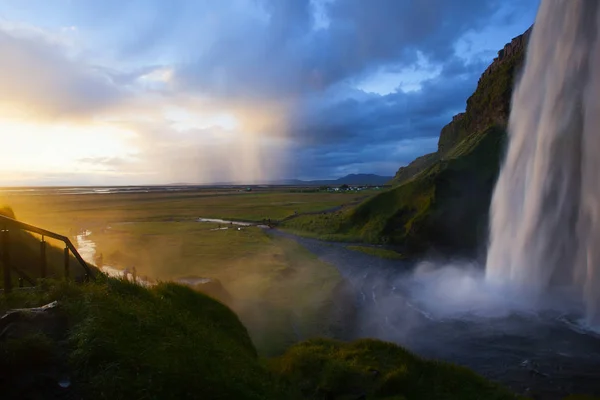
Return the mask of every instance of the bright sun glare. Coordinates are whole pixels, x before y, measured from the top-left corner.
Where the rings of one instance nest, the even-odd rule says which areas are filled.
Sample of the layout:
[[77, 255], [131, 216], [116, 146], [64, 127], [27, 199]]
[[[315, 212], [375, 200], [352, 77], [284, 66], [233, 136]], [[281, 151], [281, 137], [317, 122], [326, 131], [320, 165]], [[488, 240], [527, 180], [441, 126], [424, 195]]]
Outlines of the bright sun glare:
[[0, 141], [10, 145], [0, 147], [0, 180], [10, 180], [15, 171], [30, 173], [41, 173], [92, 172], [100, 172], [104, 169], [100, 165], [96, 168], [89, 160], [108, 158], [126, 158], [136, 153], [136, 149], [126, 142], [136, 134], [130, 131], [105, 124], [89, 125], [57, 124], [42, 124], [31, 122], [4, 120], [0, 119]]

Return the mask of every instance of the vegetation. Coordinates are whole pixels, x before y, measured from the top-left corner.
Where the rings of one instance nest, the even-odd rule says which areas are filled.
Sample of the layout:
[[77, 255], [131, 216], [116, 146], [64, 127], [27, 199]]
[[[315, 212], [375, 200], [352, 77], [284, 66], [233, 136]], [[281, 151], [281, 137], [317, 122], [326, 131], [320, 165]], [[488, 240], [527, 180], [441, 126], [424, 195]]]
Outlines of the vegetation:
[[[94, 231], [83, 240], [90, 240], [98, 254], [102, 253], [102, 264], [136, 271], [137, 276], [145, 280], [175, 281], [186, 278], [211, 278], [211, 284], [198, 285], [197, 289], [217, 297], [235, 310], [248, 328], [259, 351], [264, 355], [279, 354], [288, 346], [296, 341], [322, 335], [330, 335], [333, 330], [339, 330], [339, 322], [330, 317], [341, 304], [352, 303], [335, 291], [343, 279], [333, 266], [321, 261], [293, 240], [268, 235], [265, 230], [255, 227], [238, 227], [222, 224], [185, 221], [152, 221], [153, 214], [147, 214], [148, 221], [111, 223], [110, 229]], [[14, 263], [18, 262], [32, 278], [39, 278], [39, 239], [25, 232], [15, 232], [15, 240], [11, 245]], [[48, 248], [48, 257], [52, 254], [53, 276], [63, 278], [63, 249]], [[93, 196], [83, 196], [83, 200], [91, 199], [87, 206], [96, 205]], [[74, 259], [71, 263], [73, 272], [81, 271]], [[138, 219], [144, 215], [138, 211]]]
[[[66, 283], [49, 283], [46, 290], [22, 296], [36, 297], [27, 300], [41, 304], [57, 299], [69, 322], [66, 345], [39, 334], [1, 343], [0, 351], [8, 356], [0, 359], [1, 376], [6, 380], [17, 379], [28, 372], [27, 368], [41, 361], [48, 365], [56, 365], [59, 361], [55, 355], [65, 352], [68, 371], [74, 390], [81, 392], [81, 397], [92, 399], [112, 399], [135, 398], [162, 399], [204, 398], [209, 399], [277, 399], [294, 397], [259, 361], [256, 351], [245, 328], [234, 313], [222, 304], [202, 294], [180, 285], [165, 282], [149, 289], [121, 280], [106, 278], [97, 283], [82, 285]], [[17, 302], [15, 298], [3, 299], [3, 306]], [[23, 360], [19, 370], [12, 360]]]
[[[442, 363], [424, 361], [395, 345], [374, 340], [365, 340], [349, 343], [317, 339], [294, 345], [283, 356], [265, 361], [259, 358], [247, 331], [235, 314], [224, 305], [189, 288], [171, 283], [163, 283], [148, 289], [123, 280], [104, 278], [98, 282], [82, 285], [64, 282], [46, 282], [42, 291], [16, 294], [0, 298], [0, 309], [31, 304], [38, 305], [57, 300], [68, 321], [67, 337], [63, 343], [38, 332], [16, 339], [0, 342], [0, 377], [5, 388], [16, 388], [14, 383], [29, 373], [34, 380], [43, 379], [44, 369], [64, 368], [71, 382], [71, 388], [87, 399], [145, 398], [176, 399], [194, 398], [215, 399], [280, 399], [327, 398], [344, 399], [344, 395], [365, 393], [369, 399], [403, 398], [467, 399], [471, 398], [504, 399], [515, 398], [505, 390], [465, 369]], [[5, 392], [8, 396], [25, 394]]]
[[307, 398], [324, 399], [355, 399], [363, 396], [367, 399], [484, 399], [495, 400], [517, 398], [514, 394], [474, 374], [465, 368], [459, 367], [444, 363], [423, 360], [394, 344], [370, 339], [366, 339], [348, 343], [325, 339], [317, 339], [293, 345], [282, 357], [271, 361], [272, 369], [298, 387]]
[[351, 250], [360, 252], [374, 256], [386, 259], [399, 260], [406, 259], [403, 255], [395, 251], [388, 249], [379, 247], [365, 246], [355, 245], [351, 245], [346, 247]]
[[235, 309], [249, 329], [261, 353], [270, 354], [279, 352], [297, 340], [327, 333], [329, 328], [323, 323], [333, 302], [333, 288], [343, 279], [333, 266], [320, 261], [313, 255], [294, 241], [285, 238], [269, 236], [264, 230], [256, 227], [237, 227], [223, 224], [188, 222], [140, 222], [129, 224], [115, 225], [106, 233], [92, 233], [89, 237], [103, 253], [105, 264], [126, 267], [135, 267], [139, 276], [149, 276], [156, 279], [173, 280], [189, 277], [206, 277], [220, 281], [226, 290], [235, 299], [230, 305]]
[[492, 190], [499, 170], [501, 156], [505, 142], [505, 131], [499, 127], [492, 127], [487, 130], [464, 140], [456, 146], [441, 160], [403, 184], [369, 199], [355, 207], [334, 213], [299, 217], [284, 223], [283, 227], [295, 233], [310, 235], [323, 239], [386, 244], [402, 244], [407, 255], [429, 251], [434, 251], [472, 254], [481, 243], [480, 239], [486, 236], [488, 212]]
[[274, 221], [299, 213], [314, 212], [329, 209], [361, 199], [365, 194], [324, 192], [310, 193], [292, 193], [287, 189], [254, 190], [250, 192], [240, 192], [235, 189], [199, 189], [188, 192], [123, 193], [94, 195], [80, 194], [58, 195], [36, 195], [5, 192], [0, 192], [0, 205], [9, 203], [21, 220], [58, 232], [74, 234], [83, 229], [95, 231], [120, 222], [156, 222], [193, 221], [200, 217], [259, 222], [269, 218]]
[[[24, 273], [28, 278], [35, 279], [41, 277], [41, 253], [40, 244], [41, 238], [37, 235], [18, 230], [12, 230], [9, 232], [10, 238], [10, 253], [11, 265], [14, 271], [11, 275], [12, 286], [16, 288], [19, 284], [18, 280], [20, 276], [18, 272]], [[46, 247], [46, 276], [50, 278], [56, 278], [63, 277], [65, 272], [64, 253], [63, 248], [57, 247], [60, 245], [65, 246], [62, 242], [55, 241], [51, 239], [45, 239], [49, 243]], [[85, 272], [74, 257], [71, 254], [69, 259], [70, 271], [70, 275], [77, 278], [83, 276]], [[15, 219], [15, 214], [12, 208], [5, 206], [0, 209], [0, 215]], [[0, 273], [0, 285], [4, 286], [4, 276]]]
[[401, 167], [392, 182], [395, 187], [370, 198], [357, 206], [336, 214], [308, 216], [284, 222], [284, 227], [294, 232], [323, 239], [397, 244], [403, 247], [407, 255], [428, 252], [440, 252], [444, 254], [476, 256], [486, 245], [489, 206], [493, 189], [504, 151], [507, 124], [512, 90], [524, 58], [524, 48], [517, 44], [514, 49], [484, 73], [474, 94], [468, 99], [466, 112], [458, 115], [442, 129], [437, 152], [420, 157], [406, 167]]

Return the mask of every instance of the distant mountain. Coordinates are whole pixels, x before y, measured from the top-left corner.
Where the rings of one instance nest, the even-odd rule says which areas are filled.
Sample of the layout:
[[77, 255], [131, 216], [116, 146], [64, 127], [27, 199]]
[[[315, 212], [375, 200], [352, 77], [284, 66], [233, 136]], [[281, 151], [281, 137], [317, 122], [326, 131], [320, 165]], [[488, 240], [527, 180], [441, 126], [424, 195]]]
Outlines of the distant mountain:
[[388, 176], [382, 176], [374, 174], [350, 174], [334, 180], [311, 180], [307, 181], [294, 179], [274, 181], [270, 184], [291, 185], [313, 185], [317, 186], [328, 185], [344, 185], [342, 184], [351, 185], [383, 185], [390, 181], [394, 177]]
[[390, 181], [393, 178], [390, 176], [383, 176], [372, 174], [350, 174], [346, 176], [333, 181], [322, 181], [325, 182], [332, 182], [333, 184], [364, 185], [383, 185]]
[[[337, 186], [345, 184], [348, 185], [367, 185], [372, 186], [383, 185], [391, 181], [394, 177], [390, 176], [382, 176], [374, 174], [350, 174], [334, 180], [310, 180], [288, 179], [265, 181], [251, 185], [281, 185], [300, 186], [304, 185], [317, 186], [325, 186], [323, 185]], [[246, 183], [240, 182], [216, 182], [209, 185], [222, 186], [238, 186], [247, 185]]]
[[[475, 91], [467, 101], [465, 112], [456, 115], [449, 124], [442, 128], [436, 152], [419, 157], [410, 164], [399, 169], [392, 181], [393, 188], [370, 198], [353, 210], [344, 222], [334, 225], [343, 227], [347, 232], [359, 234], [365, 241], [391, 243], [403, 245], [406, 251], [416, 253], [435, 250], [454, 255], [458, 253], [471, 256], [483, 253], [487, 244], [488, 216], [491, 198], [506, 144], [511, 98], [515, 82], [523, 65], [528, 41], [532, 28], [514, 39], [498, 52], [498, 56], [481, 76]], [[333, 235], [346, 232], [327, 232]]]

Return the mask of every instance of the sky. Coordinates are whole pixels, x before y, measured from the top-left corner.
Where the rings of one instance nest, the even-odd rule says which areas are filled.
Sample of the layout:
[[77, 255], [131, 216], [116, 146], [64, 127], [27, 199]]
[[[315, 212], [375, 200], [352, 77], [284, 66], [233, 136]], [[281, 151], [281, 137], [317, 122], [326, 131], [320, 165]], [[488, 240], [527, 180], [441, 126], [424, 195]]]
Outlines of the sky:
[[248, 183], [285, 178], [332, 179], [351, 173], [391, 174], [419, 156], [436, 150], [440, 130], [456, 113], [464, 111], [467, 97], [474, 91], [480, 75], [506, 43], [533, 24], [540, 0], [73, 0], [0, 0], [0, 185], [118, 185], [221, 182], [232, 181]]

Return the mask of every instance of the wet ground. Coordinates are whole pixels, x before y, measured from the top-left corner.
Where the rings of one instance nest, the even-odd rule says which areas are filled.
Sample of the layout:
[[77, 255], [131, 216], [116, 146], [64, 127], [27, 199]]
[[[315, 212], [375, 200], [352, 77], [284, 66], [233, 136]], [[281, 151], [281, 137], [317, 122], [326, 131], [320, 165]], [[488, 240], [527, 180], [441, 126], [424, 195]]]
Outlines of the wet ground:
[[408, 348], [422, 356], [448, 361], [466, 366], [489, 378], [500, 382], [519, 393], [542, 399], [559, 399], [570, 393], [600, 395], [600, 336], [593, 333], [580, 331], [568, 324], [564, 314], [556, 312], [514, 313], [493, 317], [466, 315], [458, 317], [438, 317], [411, 296], [413, 282], [409, 278], [413, 266], [401, 261], [386, 260], [350, 250], [343, 244], [327, 243], [312, 239], [302, 238], [273, 229], [270, 234], [287, 236], [295, 239], [322, 260], [334, 264], [356, 291], [356, 302], [359, 316], [355, 326], [348, 327], [356, 337], [374, 337], [395, 342]]

